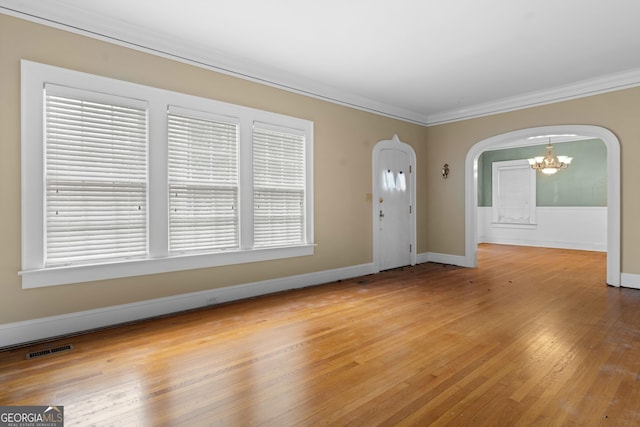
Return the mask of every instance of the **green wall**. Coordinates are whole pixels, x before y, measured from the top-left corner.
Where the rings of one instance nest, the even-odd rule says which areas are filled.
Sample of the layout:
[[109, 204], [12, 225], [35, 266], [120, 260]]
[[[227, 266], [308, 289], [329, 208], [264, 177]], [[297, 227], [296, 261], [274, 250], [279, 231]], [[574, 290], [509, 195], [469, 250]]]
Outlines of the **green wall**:
[[[537, 206], [607, 206], [606, 181], [607, 177], [606, 162], [606, 146], [600, 139], [592, 139], [581, 141], [575, 141], [553, 144], [553, 155], [566, 155], [574, 158], [571, 165], [566, 169], [549, 176], [538, 173], [536, 178], [537, 194]], [[492, 205], [492, 162], [497, 161], [527, 159], [532, 157], [545, 155], [546, 151], [546, 145], [522, 147], [482, 152], [478, 160], [478, 207], [488, 207]]]

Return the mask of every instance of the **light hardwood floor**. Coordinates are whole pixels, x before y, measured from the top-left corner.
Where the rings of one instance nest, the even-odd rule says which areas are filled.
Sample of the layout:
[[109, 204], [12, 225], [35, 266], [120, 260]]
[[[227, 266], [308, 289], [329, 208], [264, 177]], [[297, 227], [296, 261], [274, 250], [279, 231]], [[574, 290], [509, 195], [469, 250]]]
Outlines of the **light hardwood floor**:
[[[549, 426], [553, 425], [640, 426], [640, 291], [606, 287], [604, 253], [492, 245], [479, 246], [479, 269], [467, 269], [429, 263], [316, 287], [293, 291], [68, 338], [57, 342], [0, 352], [0, 405], [64, 405], [66, 425], [169, 426], [253, 426], [382, 425]], [[71, 352], [25, 361], [25, 352], [66, 343], [75, 346]]]

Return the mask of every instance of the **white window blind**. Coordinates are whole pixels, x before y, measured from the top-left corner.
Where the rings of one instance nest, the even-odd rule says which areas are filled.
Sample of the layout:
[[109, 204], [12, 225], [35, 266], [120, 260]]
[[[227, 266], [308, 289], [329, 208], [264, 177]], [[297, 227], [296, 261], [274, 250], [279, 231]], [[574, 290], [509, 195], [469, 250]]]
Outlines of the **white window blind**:
[[116, 258], [143, 256], [147, 254], [147, 113], [145, 104], [139, 101], [109, 96], [51, 85], [45, 85], [45, 184], [46, 188], [45, 203], [45, 265], [49, 266]]
[[536, 196], [536, 177], [535, 172], [525, 159], [508, 161], [497, 161], [492, 163], [492, 214], [494, 223], [505, 224], [535, 224]]
[[280, 259], [313, 255], [313, 123], [307, 120], [105, 77], [21, 60], [21, 230], [22, 288], [31, 288]]
[[239, 247], [238, 216], [238, 124], [187, 115], [174, 108], [170, 110], [168, 118], [169, 160], [169, 230], [170, 252], [185, 252], [235, 248]]
[[305, 242], [305, 135], [294, 131], [276, 130], [254, 124], [253, 137], [253, 164], [254, 246], [258, 247], [294, 244], [301, 244]]

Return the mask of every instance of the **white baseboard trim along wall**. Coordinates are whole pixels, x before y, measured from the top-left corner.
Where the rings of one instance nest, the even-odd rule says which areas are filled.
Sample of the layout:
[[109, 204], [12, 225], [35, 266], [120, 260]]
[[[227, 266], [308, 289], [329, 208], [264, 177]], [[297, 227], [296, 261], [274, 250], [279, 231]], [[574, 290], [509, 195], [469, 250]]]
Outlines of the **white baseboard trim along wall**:
[[629, 288], [640, 289], [640, 275], [624, 273], [622, 273], [621, 276], [621, 286]]
[[[84, 311], [19, 322], [0, 325], [0, 349], [40, 340], [82, 332], [179, 312], [278, 292], [302, 288], [372, 274], [376, 268], [372, 263], [319, 272], [274, 279], [203, 291]], [[428, 252], [417, 255], [417, 263], [432, 262], [467, 267], [464, 256], [452, 255]], [[640, 275], [622, 273], [622, 286], [640, 289]]]
[[371, 274], [374, 270], [374, 264], [363, 264], [349, 267], [232, 286], [114, 306], [0, 325], [0, 348], [101, 328], [138, 320], [254, 297], [289, 290], [297, 289]]
[[466, 264], [465, 257], [461, 256], [445, 254], [429, 252], [426, 253], [418, 254], [417, 259], [417, 263], [423, 263], [430, 262], [444, 264], [466, 267], [468, 267]]
[[[173, 296], [55, 316], [0, 325], [0, 348], [107, 327], [115, 325], [174, 313], [273, 293], [307, 287], [366, 275], [374, 273], [375, 267], [373, 263], [360, 265], [245, 284]], [[417, 254], [418, 263], [431, 262], [458, 265], [464, 265], [464, 257], [431, 253]]]

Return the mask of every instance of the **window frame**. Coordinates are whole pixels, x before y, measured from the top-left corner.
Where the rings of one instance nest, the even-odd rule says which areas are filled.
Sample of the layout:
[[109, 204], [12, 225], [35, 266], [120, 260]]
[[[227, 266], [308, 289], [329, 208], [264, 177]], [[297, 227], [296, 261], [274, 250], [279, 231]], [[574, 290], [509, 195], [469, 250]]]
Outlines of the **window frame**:
[[[126, 277], [312, 255], [314, 251], [313, 200], [313, 121], [205, 98], [43, 64], [25, 60], [21, 60], [21, 134], [22, 142], [21, 165], [21, 202], [22, 268], [20, 272], [23, 289]], [[44, 155], [44, 96], [43, 92], [45, 83], [102, 93], [113, 96], [139, 100], [148, 104], [148, 234], [148, 257], [52, 267], [44, 267]], [[169, 106], [229, 117], [239, 123], [238, 159], [239, 181], [239, 216], [240, 248], [231, 250], [219, 250], [203, 253], [171, 254], [169, 250], [168, 137], [168, 119]], [[268, 123], [278, 127], [295, 129], [305, 134], [305, 242], [299, 245], [253, 248], [252, 173], [252, 129], [254, 122]]]
[[[225, 126], [231, 126], [235, 127], [235, 138], [233, 150], [235, 153], [234, 162], [235, 174], [232, 183], [227, 181], [225, 185], [218, 182], [214, 184], [210, 182], [200, 184], [212, 189], [231, 188], [235, 191], [234, 211], [233, 216], [235, 224], [234, 228], [235, 238], [235, 245], [220, 248], [219, 250], [239, 249], [239, 230], [240, 226], [239, 221], [239, 179], [240, 171], [238, 166], [239, 162], [238, 156], [239, 124], [236, 119], [228, 116], [222, 116], [195, 111], [173, 106], [169, 106], [167, 115], [176, 117], [176, 122], [182, 119], [191, 120], [197, 120]], [[185, 248], [187, 249], [172, 248], [172, 203], [170, 194], [169, 199], [169, 208], [170, 210], [168, 222], [169, 232], [169, 252], [174, 255], [213, 251], [217, 249], [204, 250], [200, 250], [196, 248]], [[168, 161], [168, 189], [171, 194], [171, 187], [175, 184], [184, 186], [188, 188], [195, 185], [184, 177], [171, 178], [171, 150], [172, 142], [170, 136], [171, 132], [169, 126], [168, 141], [169, 158]], [[207, 152], [211, 155], [216, 153], [214, 150]], [[226, 169], [230, 168], [229, 167], [228, 157], [227, 160]], [[180, 151], [177, 147], [175, 151]]]
[[[534, 228], [537, 226], [536, 221], [536, 173], [525, 158], [521, 160], [497, 161], [492, 163], [492, 226], [496, 227], [519, 228]], [[526, 174], [526, 187], [522, 190], [527, 192], [526, 197], [528, 204], [529, 222], [523, 223], [524, 222], [505, 221], [500, 219], [500, 194], [501, 190], [500, 183], [500, 172], [504, 170], [515, 171], [521, 171]]]
[[[44, 257], [46, 266], [64, 265], [65, 261], [61, 259], [56, 260], [57, 253], [80, 260], [65, 262], [70, 263], [90, 262], [92, 252], [100, 252], [92, 258], [105, 260], [126, 258], [122, 251], [135, 251], [129, 257], [147, 255], [147, 194], [148, 125], [147, 104], [130, 98], [116, 97], [46, 83], [45, 88], [45, 110], [47, 114], [45, 141], [43, 149], [44, 164], [45, 204], [50, 203], [43, 218], [45, 231]], [[98, 226], [95, 231], [96, 241], [85, 234], [74, 240], [73, 229]], [[104, 197], [116, 197], [110, 201], [118, 204], [118, 208], [112, 210], [113, 205], [103, 206], [94, 199], [97, 193]], [[111, 149], [127, 155], [120, 159], [100, 155]], [[55, 196], [61, 188], [71, 192], [77, 196], [73, 198]], [[133, 170], [127, 161], [138, 160], [138, 170]], [[104, 245], [106, 238], [117, 238], [109, 242], [120, 244], [110, 247]], [[123, 192], [110, 192], [117, 187], [130, 189]], [[87, 153], [98, 155], [88, 162]], [[123, 132], [131, 132], [126, 139], [123, 145]], [[92, 196], [88, 198], [87, 189], [92, 188]], [[50, 215], [55, 205], [56, 215]], [[131, 197], [138, 198], [133, 205]], [[84, 202], [78, 205], [78, 198]]]
[[[286, 128], [256, 121], [253, 125], [252, 139], [256, 142], [256, 135], [261, 134], [260, 139], [265, 138], [265, 133], [268, 134], [272, 132], [276, 135], [285, 135], [285, 138], [302, 138], [304, 143], [304, 133], [296, 129]], [[291, 185], [287, 186], [276, 185], [276, 187], [262, 187], [262, 193], [271, 195], [266, 197], [272, 202], [275, 200], [270, 197], [275, 193], [284, 194], [282, 193], [298, 192], [297, 188]], [[259, 186], [259, 179], [255, 177], [256, 168], [257, 164], [252, 165], [253, 179], [253, 196], [254, 221], [260, 216], [256, 212], [257, 205], [260, 205], [256, 201], [256, 187]], [[280, 173], [285, 174], [289, 172], [287, 167], [282, 168], [276, 165], [281, 160], [276, 157], [266, 157], [264, 161], [275, 161], [275, 168], [272, 172], [276, 175]], [[269, 247], [269, 243], [256, 245], [258, 237], [254, 235], [254, 247]], [[280, 216], [271, 210], [267, 216], [271, 220]], [[301, 240], [305, 242], [306, 236], [305, 229], [301, 229]], [[291, 243], [271, 243], [271, 245], [285, 246], [289, 244], [298, 244], [293, 242]], [[286, 224], [287, 231], [293, 231], [289, 228], [290, 222], [286, 221], [280, 224]], [[277, 238], [272, 238], [272, 242], [278, 238], [283, 239], [283, 234], [277, 234]], [[306, 202], [304, 199], [304, 188], [303, 191], [303, 209]], [[305, 154], [305, 148], [303, 145], [302, 151], [303, 158]], [[254, 223], [253, 229], [255, 234], [257, 228]], [[253, 144], [254, 154], [256, 150], [256, 144]], [[294, 179], [296, 178], [290, 175], [288, 176]], [[305, 177], [303, 175], [303, 187]], [[255, 161], [255, 155], [252, 159]], [[271, 178], [275, 177], [272, 174]], [[282, 208], [281, 204], [279, 207]], [[287, 213], [290, 214], [289, 210]], [[265, 218], [265, 216], [260, 217]]]

